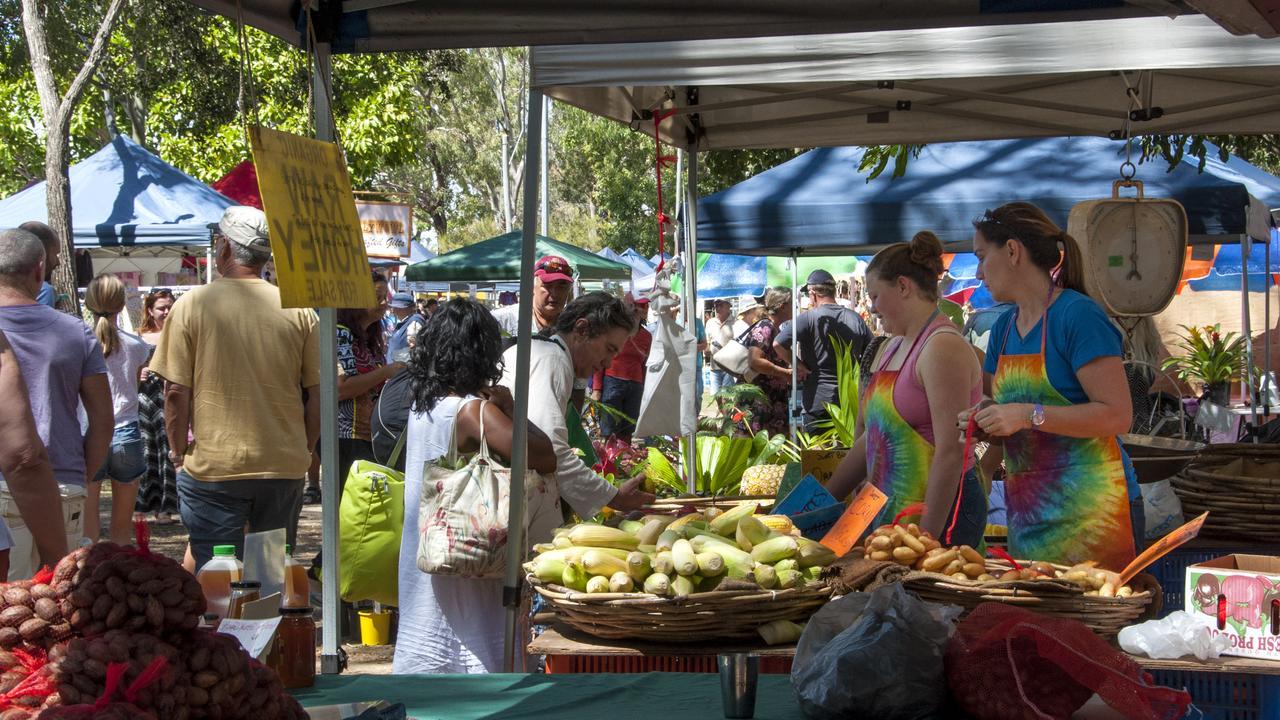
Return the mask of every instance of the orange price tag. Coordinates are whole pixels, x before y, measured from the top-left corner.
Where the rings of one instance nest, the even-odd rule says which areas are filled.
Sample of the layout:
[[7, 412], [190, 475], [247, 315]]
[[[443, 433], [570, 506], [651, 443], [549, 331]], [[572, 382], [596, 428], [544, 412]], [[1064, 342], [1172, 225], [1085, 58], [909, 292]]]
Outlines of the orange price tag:
[[855, 497], [847, 509], [832, 528], [819, 542], [834, 551], [837, 556], [842, 556], [849, 551], [870, 525], [887, 502], [887, 495], [868, 483]]
[[1120, 575], [1119, 585], [1125, 585], [1140, 572], [1161, 557], [1197, 536], [1208, 515], [1207, 511], [1195, 519], [1167, 534], [1144, 552], [1127, 566]]

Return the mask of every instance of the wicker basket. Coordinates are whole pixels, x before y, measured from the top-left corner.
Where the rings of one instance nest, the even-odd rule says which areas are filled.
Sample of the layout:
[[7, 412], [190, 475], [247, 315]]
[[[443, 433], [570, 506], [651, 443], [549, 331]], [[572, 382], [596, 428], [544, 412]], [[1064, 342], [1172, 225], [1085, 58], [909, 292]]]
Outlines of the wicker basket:
[[528, 582], [547, 602], [558, 618], [568, 625], [592, 636], [609, 639], [630, 638], [663, 643], [700, 642], [714, 640], [758, 638], [757, 628], [769, 622], [782, 619], [804, 622], [827, 601], [833, 591], [823, 584], [813, 583], [800, 588], [773, 591], [760, 589], [722, 590], [692, 594], [683, 598], [663, 598], [644, 593], [585, 593], [541, 582], [530, 575]]
[[1274, 445], [1233, 444], [1211, 446], [1202, 452], [1181, 472], [1170, 481], [1183, 506], [1184, 513], [1188, 518], [1208, 511], [1209, 515], [1200, 534], [1208, 538], [1246, 539], [1257, 542], [1280, 543], [1280, 524], [1275, 522], [1276, 513], [1280, 511], [1280, 447]]
[[[982, 582], [956, 579], [936, 573], [916, 571], [907, 575], [900, 581], [909, 589], [926, 601], [958, 605], [964, 608], [966, 613], [984, 602], [999, 602], [1014, 605], [1045, 615], [1078, 620], [1100, 635], [1108, 637], [1114, 636], [1123, 628], [1139, 620], [1157, 617], [1161, 606], [1160, 584], [1151, 575], [1141, 574], [1129, 583], [1136, 593], [1128, 598], [1088, 596], [1078, 584], [1064, 580], [998, 581]], [[1009, 570], [1010, 566], [999, 561], [988, 561], [987, 565], [992, 574]], [[1054, 566], [1064, 571], [1069, 568]]]

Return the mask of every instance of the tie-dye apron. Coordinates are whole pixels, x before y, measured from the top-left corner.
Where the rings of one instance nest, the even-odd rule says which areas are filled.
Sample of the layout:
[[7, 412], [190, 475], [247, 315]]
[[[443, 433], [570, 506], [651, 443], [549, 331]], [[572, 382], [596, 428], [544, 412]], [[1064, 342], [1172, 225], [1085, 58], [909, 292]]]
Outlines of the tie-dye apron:
[[[1091, 560], [1112, 571], [1121, 571], [1136, 555], [1124, 465], [1120, 446], [1115, 437], [1077, 438], [1047, 433], [1034, 428], [1018, 432], [1004, 440], [1009, 538], [1009, 550], [1016, 558], [1070, 564]], [[1072, 405], [1049, 382], [1045, 358], [1048, 307], [1041, 319], [1041, 340], [1039, 354], [1005, 355], [1009, 330], [1016, 326], [1016, 312], [1011, 318], [1000, 345], [1001, 351], [992, 389], [996, 403], [1039, 403], [1046, 407]]]
[[[901, 372], [900, 368], [892, 371], [880, 369], [874, 373], [863, 399], [868, 478], [871, 483], [888, 497], [887, 503], [870, 527], [876, 527], [891, 522], [906, 506], [924, 502], [930, 469], [934, 454], [934, 446], [914, 429], [899, 413], [894, 402], [894, 387]], [[903, 361], [904, 368], [921, 341], [930, 335], [936, 311], [909, 350]], [[897, 348], [886, 352], [884, 364], [888, 364]]]

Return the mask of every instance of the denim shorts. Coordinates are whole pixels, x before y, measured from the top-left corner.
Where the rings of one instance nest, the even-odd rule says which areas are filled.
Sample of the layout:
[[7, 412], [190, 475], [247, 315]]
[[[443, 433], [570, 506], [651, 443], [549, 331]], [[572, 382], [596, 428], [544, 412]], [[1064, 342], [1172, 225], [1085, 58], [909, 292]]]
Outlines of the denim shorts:
[[96, 483], [108, 478], [115, 482], [127, 483], [134, 482], [144, 475], [147, 469], [143, 441], [137, 421], [117, 426], [114, 430], [107, 461], [94, 477]]

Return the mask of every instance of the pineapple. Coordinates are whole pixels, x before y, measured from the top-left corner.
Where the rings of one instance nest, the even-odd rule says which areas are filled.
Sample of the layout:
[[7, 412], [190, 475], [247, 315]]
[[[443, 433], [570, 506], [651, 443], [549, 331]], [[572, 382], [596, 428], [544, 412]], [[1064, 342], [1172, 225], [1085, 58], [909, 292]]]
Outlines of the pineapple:
[[772, 496], [776, 494], [786, 471], [786, 465], [782, 464], [762, 465], [750, 467], [743, 472], [741, 486], [741, 495], [757, 495]]

